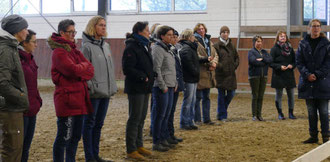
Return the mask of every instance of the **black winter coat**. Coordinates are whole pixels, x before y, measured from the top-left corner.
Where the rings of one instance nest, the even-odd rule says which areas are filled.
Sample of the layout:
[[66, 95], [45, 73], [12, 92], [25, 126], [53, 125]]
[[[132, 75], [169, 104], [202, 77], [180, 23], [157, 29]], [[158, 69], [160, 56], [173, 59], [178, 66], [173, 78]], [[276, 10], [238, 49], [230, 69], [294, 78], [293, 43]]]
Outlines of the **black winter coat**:
[[198, 83], [199, 79], [200, 71], [199, 66], [199, 62], [208, 62], [208, 60], [206, 59], [199, 59], [197, 52], [197, 47], [198, 47], [197, 43], [192, 42], [185, 40], [181, 40], [180, 42], [182, 45], [182, 47], [180, 51], [179, 50], [179, 54], [181, 58], [181, 62], [183, 74], [183, 78], [184, 82], [191, 83]]
[[[312, 49], [309, 43], [310, 35], [308, 35], [301, 41], [300, 41], [298, 49], [296, 55], [296, 64], [298, 69], [300, 73], [298, 88], [298, 97], [302, 99], [330, 99], [330, 76], [329, 72], [330, 68], [330, 55], [329, 51], [330, 45], [329, 41], [326, 37], [322, 37], [315, 50], [312, 54]], [[317, 80], [313, 82], [308, 82], [308, 75], [313, 74], [316, 76]]]
[[181, 60], [179, 56], [177, 47], [176, 46], [172, 46], [171, 48], [171, 52], [173, 53], [175, 59], [176, 73], [177, 85], [177, 92], [180, 92], [184, 90], [183, 71], [182, 73], [182, 71]]
[[[135, 38], [132, 35], [131, 37], [127, 39], [125, 43], [126, 45], [123, 55], [122, 60], [122, 67], [124, 75], [126, 76], [125, 81], [125, 85], [124, 92], [128, 94], [142, 94], [151, 93], [154, 82], [154, 77], [156, 77], [154, 72], [153, 69], [153, 65], [150, 47], [148, 47], [148, 50]], [[148, 78], [148, 81], [145, 80]]]
[[[295, 54], [293, 49], [291, 47], [290, 55], [286, 56], [282, 54], [281, 47], [276, 43], [271, 50], [270, 53], [272, 57], [273, 61], [270, 65], [272, 67], [273, 71], [272, 76], [271, 87], [274, 88], [280, 88], [278, 89], [287, 88], [292, 88], [296, 87], [296, 84], [294, 74], [294, 68], [296, 67], [295, 60]], [[290, 63], [293, 67], [292, 69], [288, 69], [284, 71], [281, 70], [281, 66], [288, 66]]]

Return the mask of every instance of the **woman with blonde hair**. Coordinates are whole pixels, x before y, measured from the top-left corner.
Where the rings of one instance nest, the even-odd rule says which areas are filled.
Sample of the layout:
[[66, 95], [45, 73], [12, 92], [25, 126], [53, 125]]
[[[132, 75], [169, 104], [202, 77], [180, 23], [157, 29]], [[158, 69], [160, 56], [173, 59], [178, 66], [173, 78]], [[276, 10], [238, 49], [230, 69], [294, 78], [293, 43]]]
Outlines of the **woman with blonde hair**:
[[293, 114], [294, 102], [294, 89], [296, 85], [294, 74], [294, 68], [296, 67], [295, 60], [295, 54], [288, 37], [284, 31], [278, 31], [273, 48], [271, 49], [270, 54], [272, 57], [273, 61], [270, 65], [273, 69], [271, 87], [276, 89], [275, 103], [278, 113], [278, 119], [283, 120], [285, 119], [284, 115], [282, 111], [282, 100], [283, 88], [285, 88], [287, 93], [288, 98], [289, 116], [290, 119], [297, 119]]
[[91, 62], [94, 67], [94, 76], [91, 80], [87, 82], [88, 84], [91, 101], [94, 111], [84, 117], [83, 141], [86, 161], [93, 161], [102, 162], [106, 161], [99, 157], [99, 143], [101, 134], [101, 130], [106, 116], [109, 104], [110, 97], [114, 95], [117, 91], [114, 68], [112, 59], [112, 55], [109, 44], [103, 38], [107, 36], [106, 27], [106, 22], [104, 18], [100, 16], [96, 16], [90, 19], [82, 36], [82, 51], [85, 57]]

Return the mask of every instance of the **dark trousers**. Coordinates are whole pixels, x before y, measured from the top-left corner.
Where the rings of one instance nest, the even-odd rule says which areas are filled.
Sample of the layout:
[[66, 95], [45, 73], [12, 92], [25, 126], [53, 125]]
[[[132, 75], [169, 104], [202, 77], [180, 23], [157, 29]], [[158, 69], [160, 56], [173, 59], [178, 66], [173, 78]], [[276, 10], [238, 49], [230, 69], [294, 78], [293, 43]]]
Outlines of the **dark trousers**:
[[65, 157], [65, 161], [68, 162], [75, 162], [75, 157], [78, 144], [79, 141], [81, 137], [82, 132], [83, 120], [83, 115], [78, 115], [76, 116], [62, 117], [58, 117], [57, 122], [57, 133], [55, 141], [53, 147], [53, 161], [56, 162], [64, 162], [64, 153], [66, 154]]
[[23, 128], [23, 113], [21, 112], [10, 112], [0, 111], [0, 162], [21, 162], [22, 151], [23, 147]]
[[[275, 104], [277, 108], [282, 110], [282, 102], [283, 88], [277, 88], [276, 91], [275, 100]], [[285, 88], [287, 93], [288, 103], [289, 110], [290, 109], [294, 109], [294, 88]]]
[[328, 107], [328, 100], [324, 99], [306, 99], [306, 103], [308, 111], [309, 127], [309, 131], [311, 136], [314, 137], [316, 136], [317, 138], [318, 130], [318, 126], [317, 128], [318, 122], [318, 117], [317, 112], [318, 110], [321, 124], [321, 130], [322, 136], [327, 137], [329, 136], [329, 126]]
[[209, 96], [210, 94], [210, 88], [206, 88], [206, 89], [197, 90], [196, 95], [196, 101], [194, 109], [195, 114], [194, 117], [194, 121], [197, 122], [201, 122], [201, 113], [200, 102], [202, 99], [202, 107], [203, 121], [206, 122], [210, 121], [210, 100]]
[[217, 114], [217, 118], [218, 120], [227, 119], [228, 113], [228, 107], [235, 94], [235, 90], [227, 90], [219, 88], [218, 89], [218, 103]]
[[263, 98], [266, 86], [267, 81], [267, 77], [259, 77], [257, 78], [253, 78], [249, 79], [250, 85], [252, 92], [252, 116], [262, 117], [261, 116], [262, 106], [263, 102]]
[[146, 117], [148, 108], [148, 104], [149, 96], [151, 94], [128, 94], [129, 108], [129, 117], [127, 122], [126, 131], [126, 141], [127, 153], [131, 153], [137, 150], [138, 147], [143, 147], [143, 131], [144, 121]]
[[83, 137], [84, 150], [85, 154], [85, 159], [88, 160], [93, 159], [97, 159], [99, 154], [99, 145], [101, 134], [101, 130], [103, 126], [104, 122], [107, 112], [109, 104], [109, 98], [99, 98], [97, 99], [91, 99], [91, 102], [94, 110], [93, 112], [89, 114], [84, 116]]
[[171, 108], [169, 117], [168, 122], [168, 132], [170, 137], [174, 137], [174, 131], [175, 133], [174, 124], [174, 113], [175, 115], [176, 105], [178, 100], [179, 94], [179, 92], [174, 92], [173, 99], [173, 103], [172, 108]]
[[23, 150], [22, 157], [21, 161], [23, 162], [27, 162], [28, 161], [29, 151], [32, 141], [34, 134], [36, 122], [36, 116], [24, 116], [24, 137]]
[[159, 144], [160, 142], [169, 138], [168, 127], [168, 121], [170, 114], [173, 102], [173, 98], [174, 88], [168, 88], [168, 90], [165, 94], [160, 88], [154, 86], [153, 91], [153, 97], [155, 105], [156, 106], [152, 108], [153, 120], [153, 125], [152, 129], [153, 141], [154, 144]]

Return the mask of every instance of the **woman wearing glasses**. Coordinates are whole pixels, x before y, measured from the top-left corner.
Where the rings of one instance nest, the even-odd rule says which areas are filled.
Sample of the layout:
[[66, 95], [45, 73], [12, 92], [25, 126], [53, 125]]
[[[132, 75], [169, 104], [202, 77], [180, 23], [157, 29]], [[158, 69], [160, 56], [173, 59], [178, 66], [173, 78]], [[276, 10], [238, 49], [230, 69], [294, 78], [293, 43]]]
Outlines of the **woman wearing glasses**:
[[91, 64], [76, 47], [74, 38], [76, 33], [75, 28], [75, 23], [71, 20], [67, 19], [61, 21], [58, 26], [58, 33], [53, 33], [51, 37], [47, 40], [49, 45], [53, 51], [52, 56], [52, 63], [51, 74], [53, 83], [55, 84], [54, 101], [57, 119], [57, 133], [53, 148], [53, 162], [64, 162], [64, 156], [66, 161], [75, 161], [75, 157], [78, 144], [81, 137], [83, 122], [83, 115], [90, 114], [93, 110], [92, 105], [89, 98], [87, 81], [93, 78], [94, 72], [94, 68]]
[[248, 53], [248, 59], [249, 65], [248, 72], [250, 85], [252, 92], [252, 120], [255, 121], [257, 120], [262, 121], [264, 120], [261, 115], [263, 100], [263, 98], [266, 86], [267, 80], [268, 68], [272, 60], [271, 56], [269, 55], [267, 51], [262, 48], [263, 46], [263, 38], [260, 36], [254, 36], [252, 40], [253, 42], [253, 47]]

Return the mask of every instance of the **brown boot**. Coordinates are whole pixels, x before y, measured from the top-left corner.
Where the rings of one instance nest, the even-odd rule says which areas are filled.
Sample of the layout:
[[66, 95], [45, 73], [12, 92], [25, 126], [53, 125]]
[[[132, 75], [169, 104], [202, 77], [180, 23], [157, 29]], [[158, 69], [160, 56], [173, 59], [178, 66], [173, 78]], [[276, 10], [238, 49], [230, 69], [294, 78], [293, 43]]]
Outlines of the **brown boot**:
[[139, 151], [135, 151], [131, 153], [129, 153], [128, 152], [127, 157], [133, 159], [141, 161], [145, 161], [147, 159], [142, 155], [137, 152]]
[[152, 155], [152, 152], [143, 147], [138, 147], [137, 151], [139, 151], [137, 152], [143, 155], [148, 156]]

